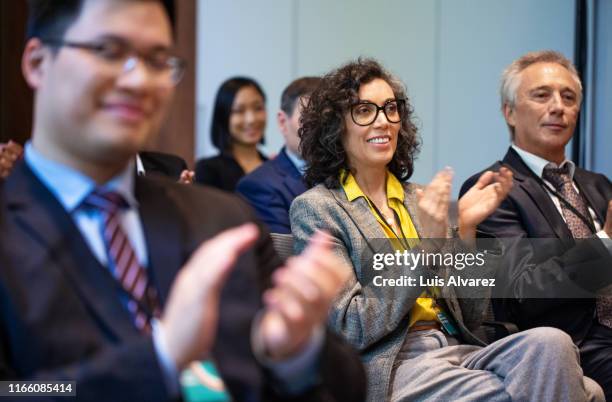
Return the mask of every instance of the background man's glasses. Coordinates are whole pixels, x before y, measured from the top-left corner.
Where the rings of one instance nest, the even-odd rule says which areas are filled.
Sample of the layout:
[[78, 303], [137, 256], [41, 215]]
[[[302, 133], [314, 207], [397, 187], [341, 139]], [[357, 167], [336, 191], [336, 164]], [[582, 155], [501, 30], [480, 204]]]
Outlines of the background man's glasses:
[[373, 123], [378, 118], [378, 113], [382, 110], [387, 120], [391, 123], [399, 123], [403, 118], [405, 111], [405, 100], [401, 99], [389, 100], [383, 106], [379, 106], [371, 102], [362, 101], [356, 104], [351, 107], [351, 117], [355, 124], [362, 126], [367, 126]]
[[132, 46], [126, 42], [121, 40], [108, 40], [97, 42], [77, 42], [60, 39], [47, 39], [42, 41], [46, 44], [53, 47], [67, 47], [81, 49], [89, 51], [106, 64], [110, 66], [118, 69], [118, 73], [131, 71], [136, 67], [139, 60], [142, 60], [150, 75], [161, 82], [168, 83], [175, 86], [182, 78], [186, 64], [185, 61], [178, 57], [170, 54], [165, 50], [155, 50], [145, 54], [137, 50]]

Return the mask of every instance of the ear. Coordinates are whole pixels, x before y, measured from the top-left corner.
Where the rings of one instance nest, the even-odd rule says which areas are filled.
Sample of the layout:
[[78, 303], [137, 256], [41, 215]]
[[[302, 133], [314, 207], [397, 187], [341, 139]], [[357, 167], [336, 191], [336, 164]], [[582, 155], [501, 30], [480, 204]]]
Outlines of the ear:
[[285, 137], [287, 133], [287, 125], [289, 118], [285, 112], [281, 110], [280, 109], [277, 113], [277, 123], [281, 132]]
[[44, 47], [43, 43], [37, 38], [33, 38], [27, 41], [22, 57], [22, 61], [21, 65], [22, 69], [22, 73], [27, 83], [32, 89], [37, 90], [41, 84], [45, 71], [45, 58], [50, 56], [48, 49]]
[[503, 107], [503, 113], [507, 124], [513, 127], [516, 125], [515, 120], [514, 108], [510, 106], [510, 105], [506, 103]]

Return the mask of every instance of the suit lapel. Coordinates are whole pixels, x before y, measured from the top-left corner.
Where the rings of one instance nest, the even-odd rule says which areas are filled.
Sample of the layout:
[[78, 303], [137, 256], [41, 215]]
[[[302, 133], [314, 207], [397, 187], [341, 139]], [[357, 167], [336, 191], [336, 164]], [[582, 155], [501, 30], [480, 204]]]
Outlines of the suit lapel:
[[572, 235], [563, 219], [552, 200], [548, 194], [535, 179], [535, 175], [512, 148], [510, 148], [503, 160], [504, 164], [509, 165], [513, 171], [515, 181], [523, 191], [531, 200], [545, 218], [558, 238], [563, 239], [572, 239]]
[[165, 305], [171, 285], [178, 269], [183, 264], [182, 249], [181, 244], [183, 244], [180, 226], [181, 219], [176, 205], [171, 199], [166, 188], [159, 183], [145, 177], [138, 177], [136, 181], [136, 197], [139, 202], [139, 213], [143, 226], [148, 252], [149, 268], [152, 282], [156, 284], [162, 306]]
[[[18, 230], [33, 242], [32, 251], [26, 258], [31, 257], [25, 264], [34, 264], [34, 269], [39, 270], [57, 269], [62, 272], [70, 285], [92, 312], [98, 322], [118, 337], [123, 339], [138, 336], [138, 332], [134, 326], [131, 317], [120, 301], [120, 287], [106, 267], [102, 266], [91, 252], [75, 223], [59, 202], [52, 194], [35, 176], [25, 164], [21, 164], [13, 173], [7, 183], [6, 195], [8, 208]], [[41, 252], [34, 252], [37, 248]]]
[[302, 177], [299, 171], [287, 156], [284, 146], [277, 157], [273, 161], [274, 165], [273, 165], [277, 173], [282, 179], [284, 185], [288, 190], [292, 197], [296, 197], [306, 191], [307, 189]]
[[605, 214], [607, 209], [607, 200], [605, 200], [599, 190], [597, 189], [596, 184], [581, 168], [576, 168], [574, 176], [574, 182], [577, 186], [580, 192], [586, 199], [588, 203], [594, 211], [599, 221], [603, 224], [606, 218]]

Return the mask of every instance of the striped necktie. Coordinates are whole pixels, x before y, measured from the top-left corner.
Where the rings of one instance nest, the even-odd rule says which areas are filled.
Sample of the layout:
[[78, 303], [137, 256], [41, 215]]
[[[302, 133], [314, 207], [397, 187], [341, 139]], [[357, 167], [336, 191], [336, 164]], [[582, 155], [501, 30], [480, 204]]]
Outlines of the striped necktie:
[[[553, 184], [559, 193], [585, 218], [590, 219], [590, 215], [587, 204], [583, 197], [578, 193], [574, 187], [572, 179], [569, 174], [567, 162], [562, 168], [555, 168], [547, 165], [543, 172], [543, 178]], [[591, 228], [578, 216], [563, 203], [560, 203], [563, 216], [574, 238], [587, 238], [593, 235]], [[608, 296], [599, 296], [596, 300], [596, 306], [598, 321], [603, 325], [612, 328], [612, 297]]]
[[84, 201], [83, 206], [101, 211], [104, 217], [103, 237], [108, 257], [109, 267], [114, 277], [122, 287], [127, 297], [127, 307], [133, 318], [135, 327], [146, 333], [151, 333], [151, 318], [160, 316], [158, 297], [155, 289], [150, 282], [146, 271], [140, 264], [129, 240], [121, 225], [120, 211], [130, 206], [121, 195], [115, 192], [102, 192], [95, 189]]

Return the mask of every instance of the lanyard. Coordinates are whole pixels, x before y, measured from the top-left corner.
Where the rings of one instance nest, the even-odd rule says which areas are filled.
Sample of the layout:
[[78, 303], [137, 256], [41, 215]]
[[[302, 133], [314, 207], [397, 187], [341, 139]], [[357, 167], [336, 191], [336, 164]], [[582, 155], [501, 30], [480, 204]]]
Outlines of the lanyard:
[[403, 231], [401, 222], [396, 212], [393, 208], [390, 208], [393, 212], [396, 222], [398, 222], [398, 226], [400, 231], [401, 237], [397, 234], [391, 225], [387, 223], [386, 219], [373, 202], [366, 197], [366, 198], [380, 219], [389, 230], [393, 233], [400, 243], [405, 250], [410, 250], [410, 246]]
[[[596, 233], [595, 227], [590, 216], [586, 217], [579, 211], [563, 196], [555, 189], [548, 184], [541, 178], [534, 173], [531, 169], [528, 169], [529, 173], [544, 190], [557, 197], [561, 203], [562, 203], [573, 213], [587, 225], [592, 232], [592, 233]], [[588, 212], [588, 203], [582, 194], [583, 193], [578, 192], [578, 196], [581, 197], [586, 206]], [[509, 166], [502, 162], [500, 162], [503, 166], [511, 170], [514, 170]], [[572, 183], [573, 186], [573, 180]]]
[[[592, 233], [596, 232], [594, 224], [590, 218], [586, 217], [579, 211], [564, 197], [555, 189], [545, 182], [539, 177], [534, 174], [534, 176], [540, 185], [547, 191], [558, 198], [565, 206], [588, 226]], [[588, 203], [580, 192], [578, 192], [578, 196], [581, 197], [586, 206], [588, 212]]]

